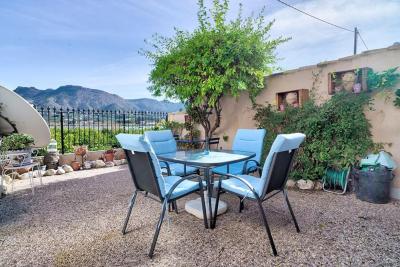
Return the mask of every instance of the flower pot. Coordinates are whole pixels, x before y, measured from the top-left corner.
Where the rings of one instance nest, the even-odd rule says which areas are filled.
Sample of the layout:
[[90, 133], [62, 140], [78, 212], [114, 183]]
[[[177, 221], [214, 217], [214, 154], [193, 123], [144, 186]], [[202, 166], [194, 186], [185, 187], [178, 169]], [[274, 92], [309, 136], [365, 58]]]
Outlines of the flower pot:
[[72, 161], [74, 162], [70, 162], [72, 163], [70, 164], [73, 170], [76, 171], [80, 170], [81, 166], [81, 164], [77, 161]]
[[360, 83], [355, 83], [357, 84], [354, 84], [353, 88], [353, 92], [357, 94], [361, 92], [362, 87]]
[[114, 149], [110, 149], [110, 150], [105, 151], [103, 155], [103, 158], [105, 162], [113, 161], [115, 158], [115, 151]]
[[13, 163], [13, 165], [16, 165], [21, 166], [31, 164], [32, 162], [31, 154], [32, 152], [30, 148], [27, 148], [23, 150], [17, 150], [7, 151], [6, 153], [7, 157], [11, 159]]

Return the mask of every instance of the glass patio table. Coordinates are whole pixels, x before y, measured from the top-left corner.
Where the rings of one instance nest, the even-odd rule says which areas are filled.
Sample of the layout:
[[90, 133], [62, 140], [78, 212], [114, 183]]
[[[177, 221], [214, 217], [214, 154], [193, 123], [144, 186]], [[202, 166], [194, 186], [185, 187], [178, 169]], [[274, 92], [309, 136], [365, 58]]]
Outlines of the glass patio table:
[[[213, 182], [213, 178], [211, 174], [211, 169], [219, 166], [228, 165], [228, 171], [229, 169], [229, 164], [235, 163], [253, 158], [256, 153], [233, 150], [212, 150], [208, 151], [202, 150], [188, 150], [186, 151], [179, 151], [172, 153], [163, 154], [157, 156], [159, 160], [178, 163], [183, 164], [185, 168], [188, 166], [192, 166], [197, 167], [203, 169], [205, 181], [206, 181], [207, 189], [205, 193], [207, 195], [208, 205], [208, 219], [211, 227], [211, 220], [213, 217], [213, 212], [217, 212], [218, 215], [220, 209], [217, 211], [212, 211], [212, 198]], [[193, 201], [199, 202], [195, 209], [200, 209], [196, 214], [202, 214], [200, 200], [200, 198]], [[224, 207], [224, 204], [220, 202], [219, 206]], [[226, 210], [226, 203], [225, 208]]]

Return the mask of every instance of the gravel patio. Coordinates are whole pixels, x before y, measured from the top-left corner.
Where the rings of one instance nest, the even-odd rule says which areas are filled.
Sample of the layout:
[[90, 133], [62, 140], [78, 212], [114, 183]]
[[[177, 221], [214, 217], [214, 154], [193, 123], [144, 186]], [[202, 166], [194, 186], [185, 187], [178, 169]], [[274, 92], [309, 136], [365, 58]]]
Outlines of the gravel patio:
[[126, 165], [113, 172], [93, 175], [83, 179], [71, 179], [38, 187], [33, 197], [29, 189], [17, 191], [0, 200], [0, 266], [30, 266], [34, 265], [71, 266], [256, 266], [333, 265], [398, 266], [400, 262], [400, 202], [394, 202], [383, 205], [371, 204], [357, 200], [354, 195], [339, 196], [322, 192], [308, 192], [289, 191], [289, 196], [302, 232], [297, 234], [281, 196], [264, 203], [279, 255], [273, 258], [268, 241], [255, 204], [248, 201], [242, 214], [237, 213], [238, 198], [226, 194], [221, 197], [229, 204], [229, 212], [219, 217], [216, 230], [205, 230], [201, 220], [197, 219], [183, 211], [184, 202], [194, 196], [187, 197], [179, 201], [180, 214], [170, 213], [171, 223], [164, 222], [153, 259], [148, 259], [147, 254], [159, 214], [160, 205], [140, 194], [128, 227], [129, 233], [123, 237], [120, 231], [132, 190], [132, 184]]

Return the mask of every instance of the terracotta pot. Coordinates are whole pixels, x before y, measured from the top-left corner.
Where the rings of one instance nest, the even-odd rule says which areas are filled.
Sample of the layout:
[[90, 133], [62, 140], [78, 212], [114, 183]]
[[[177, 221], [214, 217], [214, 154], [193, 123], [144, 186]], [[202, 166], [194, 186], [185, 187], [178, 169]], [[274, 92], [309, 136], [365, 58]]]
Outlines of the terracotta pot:
[[82, 156], [86, 155], [87, 151], [87, 147], [85, 146], [79, 146], [81, 147], [77, 147], [75, 150], [75, 155]]
[[114, 152], [107, 152], [109, 153], [104, 153], [104, 160], [107, 162], [113, 161], [115, 156]]
[[77, 161], [72, 161], [74, 162], [70, 162], [72, 163], [70, 164], [73, 170], [76, 171], [80, 170], [81, 166], [81, 164]]

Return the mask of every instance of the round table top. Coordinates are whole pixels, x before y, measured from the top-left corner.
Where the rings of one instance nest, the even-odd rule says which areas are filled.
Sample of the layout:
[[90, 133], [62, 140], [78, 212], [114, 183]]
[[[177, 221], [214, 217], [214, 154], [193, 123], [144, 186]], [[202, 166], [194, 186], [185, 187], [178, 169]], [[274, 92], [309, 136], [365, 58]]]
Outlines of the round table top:
[[208, 151], [202, 150], [187, 150], [185, 151], [177, 151], [173, 153], [160, 154], [156, 156], [160, 159], [160, 160], [190, 165], [190, 166], [207, 167], [214, 167], [238, 162], [247, 160], [253, 158], [256, 154], [252, 152], [248, 152], [235, 150], [212, 150]]

